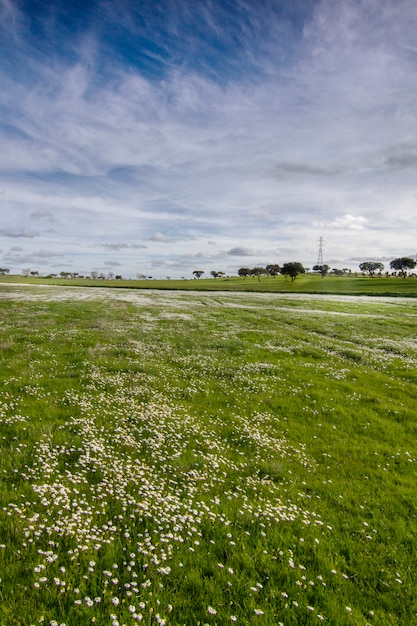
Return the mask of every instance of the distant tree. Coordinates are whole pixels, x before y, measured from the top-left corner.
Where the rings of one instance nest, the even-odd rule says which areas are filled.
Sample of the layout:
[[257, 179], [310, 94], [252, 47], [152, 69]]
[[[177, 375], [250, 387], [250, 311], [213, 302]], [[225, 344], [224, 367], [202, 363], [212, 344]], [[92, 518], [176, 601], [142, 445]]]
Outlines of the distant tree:
[[314, 265], [312, 269], [314, 270], [312, 271], [318, 272], [321, 274], [322, 278], [325, 276], [326, 276], [330, 269], [329, 265], [325, 264], [321, 265]]
[[248, 268], [240, 268], [238, 271], [238, 275], [245, 278], [250, 275], [250, 269]]
[[11, 271], [7, 268], [0, 268], [0, 274], [3, 275], [7, 274]]
[[30, 268], [24, 268], [22, 271], [23, 276], [28, 277], [30, 274]]
[[39, 276], [39, 272], [37, 271], [30, 271], [30, 275], [34, 277], [38, 277]]
[[280, 272], [280, 266], [277, 264], [268, 264], [265, 269], [266, 269], [267, 274], [274, 277], [275, 278]]
[[204, 271], [200, 270], [196, 270], [192, 272], [195, 278], [199, 279], [204, 273]]
[[146, 275], [142, 273], [138, 273], [137, 272], [136, 277], [138, 280], [142, 280], [146, 279]]
[[121, 280], [122, 279], [122, 275], [116, 275], [115, 278], [117, 280]]
[[256, 276], [258, 279], [259, 282], [260, 280], [261, 275], [263, 275], [267, 274], [267, 272], [266, 268], [265, 268], [258, 266], [251, 269], [250, 272], [252, 276]]
[[342, 269], [337, 268], [333, 268], [332, 270], [332, 274], [336, 276], [343, 276], [344, 272]]
[[112, 280], [114, 276], [113, 272], [109, 271], [111, 272], [108, 272], [107, 277], [107, 279]]
[[372, 278], [373, 278], [375, 273], [377, 270], [381, 272], [384, 268], [384, 265], [379, 262], [367, 261], [359, 264], [359, 269], [360, 267], [361, 272], [366, 273], [367, 271]]
[[401, 258], [397, 258], [390, 262], [390, 267], [400, 272], [404, 279], [407, 275], [407, 269], [415, 269], [417, 262], [411, 258], [407, 257], [403, 257]]
[[305, 269], [301, 263], [297, 262], [288, 262], [283, 265], [281, 269], [281, 273], [285, 276], [291, 276], [292, 283], [300, 273], [305, 273]]
[[90, 274], [91, 274], [91, 278], [94, 280], [96, 280], [98, 277], [98, 272], [93, 270]]
[[214, 270], [213, 270], [210, 272], [212, 277], [215, 278], [219, 277], [218, 276], [218, 272]]

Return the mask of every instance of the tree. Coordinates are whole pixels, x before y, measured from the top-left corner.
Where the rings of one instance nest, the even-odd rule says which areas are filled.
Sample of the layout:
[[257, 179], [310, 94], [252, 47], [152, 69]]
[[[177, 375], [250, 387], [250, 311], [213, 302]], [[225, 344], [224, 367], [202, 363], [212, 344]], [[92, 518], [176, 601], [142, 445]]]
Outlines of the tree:
[[276, 275], [280, 273], [280, 266], [277, 264], [268, 264], [265, 269], [266, 269], [267, 274], [274, 277], [275, 279]]
[[292, 281], [293, 282], [300, 273], [305, 273], [305, 269], [301, 263], [297, 262], [287, 262], [289, 263], [284, 263], [284, 264], [281, 269], [281, 273], [285, 276], [290, 276]]
[[30, 268], [25, 268], [22, 270], [22, 274], [26, 277], [28, 277], [30, 273]]
[[241, 278], [243, 276], [245, 279], [249, 274], [250, 276], [250, 269], [248, 268], [241, 268], [238, 270], [238, 274]]
[[390, 262], [390, 267], [400, 272], [403, 276], [404, 279], [407, 274], [407, 269], [414, 269], [416, 265], [416, 261], [411, 258], [407, 257], [403, 257], [401, 258], [397, 258]]
[[204, 271], [200, 270], [196, 270], [192, 272], [195, 278], [199, 279], [204, 273]]
[[362, 273], [368, 272], [371, 277], [373, 278], [375, 273], [377, 270], [381, 271], [384, 269], [384, 265], [382, 263], [378, 262], [370, 261], [366, 261], [368, 262], [363, 262], [358, 265]]
[[257, 277], [259, 282], [260, 282], [260, 276], [267, 273], [267, 271], [265, 268], [258, 266], [250, 270], [250, 274]]
[[321, 265], [317, 265], [313, 266], [313, 271], [319, 272], [321, 274], [322, 278], [325, 276], [326, 276], [330, 269], [329, 265], [325, 264]]
[[0, 268], [0, 274], [3, 275], [4, 275], [10, 272], [11, 271], [7, 268]]

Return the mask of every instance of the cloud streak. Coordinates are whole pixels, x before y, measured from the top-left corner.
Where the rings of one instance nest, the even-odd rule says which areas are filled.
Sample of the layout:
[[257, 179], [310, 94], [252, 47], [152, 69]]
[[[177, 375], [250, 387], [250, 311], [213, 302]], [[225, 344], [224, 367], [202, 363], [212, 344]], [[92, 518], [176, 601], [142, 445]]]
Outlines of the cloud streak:
[[227, 251], [227, 254], [233, 256], [244, 257], [251, 256], [255, 256], [257, 255], [256, 251], [250, 248], [248, 248], [244, 246], [237, 246]]
[[7, 238], [31, 238], [38, 237], [39, 233], [29, 228], [14, 228], [9, 227], [5, 228], [0, 228], [0, 236]]

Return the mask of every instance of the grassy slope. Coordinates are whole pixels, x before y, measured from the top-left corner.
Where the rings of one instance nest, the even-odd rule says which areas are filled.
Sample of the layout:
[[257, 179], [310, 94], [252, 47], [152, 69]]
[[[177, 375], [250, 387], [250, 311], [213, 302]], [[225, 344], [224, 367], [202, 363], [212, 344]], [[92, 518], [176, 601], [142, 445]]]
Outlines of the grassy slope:
[[405, 279], [396, 277], [382, 278], [373, 278], [358, 276], [351, 276], [337, 277], [329, 276], [322, 278], [316, 275], [308, 274], [299, 276], [293, 283], [290, 279], [286, 280], [283, 276], [271, 277], [261, 277], [260, 282], [255, 278], [230, 277], [218, 279], [208, 278], [185, 280], [112, 280], [72, 279], [62, 279], [26, 278], [20, 275], [6, 276], [0, 276], [0, 283], [16, 283], [43, 284], [67, 286], [127, 288], [144, 289], [158, 289], [194, 291], [199, 290], [298, 293], [313, 293], [324, 294], [394, 296], [417, 297], [417, 277], [409, 277]]
[[[417, 609], [415, 582], [417, 503], [415, 492], [417, 473], [415, 304], [327, 303], [275, 300], [184, 294], [170, 301], [157, 293], [143, 305], [124, 302], [1, 302], [1, 471], [3, 480], [0, 567], [2, 574], [0, 622], [4, 626], [37, 623], [42, 617], [72, 626], [112, 623], [108, 616], [115, 614], [121, 625], [137, 623], [127, 607], [135, 605], [147, 624], [156, 624], [156, 612], [171, 624], [228, 624], [235, 615], [239, 624], [318, 624], [322, 615], [327, 623], [339, 625], [400, 625], [413, 623]], [[161, 564], [171, 567], [169, 575], [159, 571]], [[85, 598], [102, 600], [90, 607]], [[136, 581], [140, 592], [129, 595]]]

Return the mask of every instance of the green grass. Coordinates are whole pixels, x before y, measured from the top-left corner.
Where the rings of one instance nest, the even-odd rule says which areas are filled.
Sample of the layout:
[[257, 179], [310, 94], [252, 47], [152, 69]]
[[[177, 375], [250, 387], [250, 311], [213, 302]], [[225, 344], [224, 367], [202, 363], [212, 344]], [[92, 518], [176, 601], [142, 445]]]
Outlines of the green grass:
[[42, 284], [64, 286], [99, 287], [103, 288], [108, 287], [119, 288], [198, 291], [234, 291], [255, 292], [300, 293], [346, 295], [365, 295], [417, 297], [417, 277], [411, 275], [405, 279], [397, 277], [372, 278], [360, 275], [348, 275], [339, 277], [331, 276], [321, 277], [315, 274], [306, 274], [298, 276], [294, 282], [280, 275], [276, 277], [261, 277], [260, 281], [254, 277], [243, 278], [236, 276], [215, 279], [209, 278], [182, 280], [113, 280], [71, 279], [51, 279], [32, 277], [24, 277], [20, 275], [0, 276], [0, 283], [6, 284], [11, 283]]
[[417, 605], [415, 578], [417, 519], [417, 425], [416, 420], [417, 380], [416, 301], [331, 300], [271, 294], [89, 291], [79, 300], [79, 290], [0, 285], [0, 443], [1, 509], [0, 538], [0, 625], [42, 624], [169, 624], [176, 625], [270, 624], [400, 625], [416, 623]]

